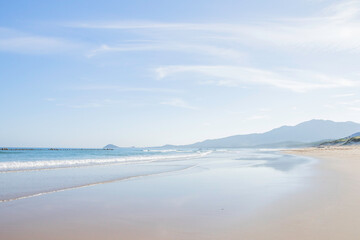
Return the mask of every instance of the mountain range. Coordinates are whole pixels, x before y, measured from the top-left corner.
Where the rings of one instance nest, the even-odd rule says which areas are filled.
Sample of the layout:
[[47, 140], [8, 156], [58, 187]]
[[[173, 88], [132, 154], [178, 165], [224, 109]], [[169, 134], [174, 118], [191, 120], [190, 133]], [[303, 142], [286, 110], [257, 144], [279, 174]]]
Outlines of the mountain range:
[[[344, 138], [344, 136], [349, 136], [355, 133], [360, 134], [360, 124], [353, 122], [336, 122], [328, 120], [321, 120], [316, 119], [304, 122], [303, 122], [294, 126], [283, 126], [264, 133], [257, 133], [241, 135], [237, 135], [215, 139], [211, 139], [187, 145], [166, 145], [161, 148], [172, 148], [176, 147], [181, 148], [236, 148], [259, 147], [301, 147], [318, 145], [324, 142], [327, 142], [336, 139]], [[108, 145], [104, 148], [118, 148], [114, 145]]]
[[[231, 148], [254, 147], [285, 147], [308, 146], [315, 145], [327, 140], [331, 140], [341, 138], [360, 131], [360, 124], [353, 122], [336, 122], [328, 120], [319, 120], [315, 119], [309, 121], [303, 122], [294, 126], [283, 126], [264, 133], [258, 133], [241, 135], [237, 135], [216, 139], [211, 139], [187, 145], [178, 146], [176, 147], [203, 148]], [[164, 146], [169, 147], [170, 145]]]

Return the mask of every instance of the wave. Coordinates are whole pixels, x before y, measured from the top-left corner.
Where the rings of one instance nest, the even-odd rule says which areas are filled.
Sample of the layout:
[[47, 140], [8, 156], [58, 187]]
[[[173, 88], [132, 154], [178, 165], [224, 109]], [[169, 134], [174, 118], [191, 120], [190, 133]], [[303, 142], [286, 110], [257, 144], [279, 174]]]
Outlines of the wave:
[[164, 155], [140, 156], [130, 156], [117, 158], [99, 159], [82, 159], [60, 160], [32, 161], [18, 161], [4, 162], [0, 162], [0, 172], [4, 173], [5, 172], [26, 171], [45, 170], [63, 168], [84, 167], [88, 166], [107, 165], [115, 164], [142, 163], [157, 161], [166, 160], [171, 160], [201, 157], [207, 155], [212, 151], [208, 151], [206, 152], [199, 152], [188, 154]]
[[162, 153], [175, 152], [188, 152], [186, 151], [175, 149], [145, 149], [142, 151], [147, 152], [158, 152]]

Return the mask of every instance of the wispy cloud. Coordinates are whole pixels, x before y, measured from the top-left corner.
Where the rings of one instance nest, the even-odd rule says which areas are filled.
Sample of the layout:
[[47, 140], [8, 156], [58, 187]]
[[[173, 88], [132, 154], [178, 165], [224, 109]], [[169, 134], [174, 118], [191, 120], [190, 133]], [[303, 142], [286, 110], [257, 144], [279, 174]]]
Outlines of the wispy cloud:
[[155, 68], [156, 75], [160, 79], [180, 74], [189, 73], [198, 73], [210, 77], [207, 81], [202, 83], [224, 86], [242, 86], [248, 84], [257, 84], [266, 85], [279, 88], [287, 89], [298, 92], [303, 92], [316, 89], [350, 87], [359, 86], [360, 82], [340, 77], [329, 76], [325, 74], [309, 71], [294, 69], [285, 69], [274, 71], [251, 68], [232, 66], [166, 66]]
[[72, 105], [69, 105], [69, 107], [74, 108], [80, 108], [78, 109], [87, 108], [97, 108], [102, 107], [105, 105], [98, 103], [90, 103], [86, 104]]
[[197, 30], [201, 29], [202, 24], [177, 23], [165, 23], [157, 22], [137, 21], [92, 21], [88, 22], [72, 22], [64, 23], [63, 26], [68, 27], [77, 28], [100, 29], [130, 29], [128, 30], [137, 29], [166, 29], [173, 30], [190, 29]]
[[340, 108], [345, 108], [350, 111], [360, 111], [360, 106], [359, 108], [360, 103], [360, 99], [356, 99], [352, 100], [339, 102], [336, 103], [336, 105], [342, 107]]
[[247, 120], [259, 120], [269, 118], [269, 116], [265, 115], [252, 115], [254, 116], [250, 116]]
[[[190, 23], [136, 22], [99, 22], [77, 23], [68, 24], [68, 26], [80, 28], [86, 28], [134, 31], [139, 34], [145, 34], [156, 39], [161, 39], [165, 42], [170, 40], [195, 41], [201, 40], [205, 43], [217, 46], [230, 43], [246, 44], [263, 46], [267, 44], [279, 47], [310, 48], [325, 51], [360, 50], [360, 1], [345, 1], [339, 3], [333, 4], [313, 16], [308, 16], [301, 18], [273, 19], [268, 19], [256, 22], [243, 24], [234, 24], [214, 23], [210, 24]], [[139, 50], [148, 50], [150, 46], [139, 46]]]
[[174, 98], [167, 100], [160, 103], [160, 104], [165, 105], [181, 108], [190, 109], [195, 110], [196, 108], [188, 104], [187, 102], [180, 98]]
[[349, 105], [358, 106], [360, 103], [360, 99], [356, 99], [354, 100], [341, 102], [338, 104], [345, 105]]
[[103, 99], [101, 100], [92, 100], [85, 102], [79, 103], [73, 102], [61, 103], [57, 103], [56, 106], [63, 107], [78, 109], [82, 109], [99, 108], [116, 105], [123, 104], [125, 103], [123, 101], [108, 99]]
[[261, 112], [269, 112], [273, 110], [269, 108], [268, 108], [262, 108], [258, 110]]
[[360, 107], [349, 107], [348, 109], [352, 111], [360, 111]]
[[170, 51], [188, 53], [194, 54], [195, 53], [206, 55], [210, 55], [224, 58], [233, 59], [239, 59], [243, 58], [244, 54], [238, 50], [229, 48], [215, 46], [203, 44], [202, 45], [193, 43], [180, 43], [164, 41], [165, 42], [156, 42], [144, 44], [125, 44], [114, 46], [109, 46], [105, 44], [102, 45], [98, 48], [92, 50], [88, 53], [87, 57], [93, 57], [100, 54], [117, 52], [119, 53], [123, 52], [138, 51]]
[[125, 92], [154, 92], [173, 93], [177, 93], [182, 92], [182, 91], [178, 89], [164, 88], [144, 87], [127, 87], [116, 85], [86, 85], [82, 86], [78, 86], [74, 89], [81, 90], [97, 91], [104, 90], [108, 91]]
[[346, 93], [342, 94], [337, 94], [332, 97], [336, 98], [340, 98], [349, 97], [355, 96], [355, 93]]
[[78, 46], [76, 44], [64, 39], [56, 38], [52, 37], [40, 36], [24, 33], [9, 29], [0, 28], [0, 51], [30, 54], [41, 54], [56, 53], [64, 51], [68, 51], [73, 49]]
[[77, 104], [73, 104], [57, 103], [56, 106], [60, 107], [64, 107], [77, 109], [81, 109], [96, 108], [104, 107], [105, 105], [101, 103], [94, 102], [90, 102], [90, 103]]

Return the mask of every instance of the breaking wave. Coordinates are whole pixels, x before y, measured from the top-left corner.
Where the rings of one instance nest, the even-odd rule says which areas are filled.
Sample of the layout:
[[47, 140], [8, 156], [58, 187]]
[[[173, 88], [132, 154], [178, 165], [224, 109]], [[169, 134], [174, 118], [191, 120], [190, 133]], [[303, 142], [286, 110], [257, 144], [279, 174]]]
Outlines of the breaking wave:
[[0, 162], [0, 172], [28, 171], [41, 170], [55, 169], [60, 168], [66, 168], [81, 167], [103, 165], [118, 164], [143, 163], [156, 161], [167, 160], [172, 160], [202, 157], [210, 153], [211, 151], [205, 152], [198, 152], [186, 154], [163, 155], [141, 156], [131, 156], [115, 158], [97, 159], [78, 159], [56, 160], [34, 161], [18, 161], [4, 162]]

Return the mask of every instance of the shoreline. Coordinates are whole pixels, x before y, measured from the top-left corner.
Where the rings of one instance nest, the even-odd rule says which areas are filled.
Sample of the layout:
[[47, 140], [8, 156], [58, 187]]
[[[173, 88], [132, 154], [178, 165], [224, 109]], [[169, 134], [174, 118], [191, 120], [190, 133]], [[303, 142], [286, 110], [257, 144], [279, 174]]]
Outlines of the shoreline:
[[[106, 239], [142, 239], [195, 239], [199, 240], [218, 239], [239, 239], [248, 229], [248, 221], [258, 223], [253, 217], [290, 195], [299, 191], [306, 185], [303, 180], [306, 176], [306, 172], [297, 161], [292, 162], [293, 167], [288, 167], [282, 154], [252, 150], [242, 150], [238, 152], [225, 152], [210, 154], [201, 158], [183, 159], [175, 165], [189, 165], [194, 166], [186, 171], [171, 172], [140, 178], [134, 178], [128, 181], [121, 181], [62, 191], [14, 201], [0, 203], [1, 214], [0, 221], [0, 236], [5, 239], [75, 239], [79, 240]], [[3, 174], [3, 178], [9, 178], [8, 186], [21, 187], [31, 178], [31, 188], [38, 185], [43, 176], [46, 177], [46, 188], [51, 182], [65, 184], [64, 179], [74, 182], [73, 176], [78, 176], [81, 181], [84, 176], [89, 177], [89, 172], [84, 169], [74, 169], [71, 173], [68, 169], [59, 171], [43, 171], [27, 173], [23, 180], [18, 178], [24, 173]], [[105, 176], [123, 173], [127, 175], [129, 171], [149, 171], [150, 165], [166, 169], [173, 166], [173, 161], [165, 162], [161, 161], [143, 165], [139, 168], [106, 168], [97, 169], [94, 176], [101, 179]], [[19, 230], [18, 225], [31, 227]], [[14, 179], [21, 182], [15, 186]], [[285, 169], [277, 166], [286, 164]]]
[[319, 148], [314, 147], [297, 149], [284, 150], [281, 152], [288, 154], [315, 158], [320, 160], [320, 166], [331, 170], [341, 174], [349, 174], [353, 177], [358, 178], [357, 174], [360, 172], [360, 146], [335, 146]]

